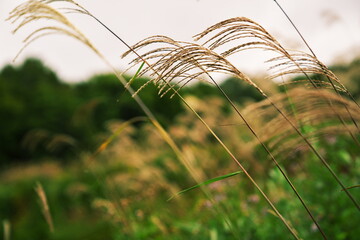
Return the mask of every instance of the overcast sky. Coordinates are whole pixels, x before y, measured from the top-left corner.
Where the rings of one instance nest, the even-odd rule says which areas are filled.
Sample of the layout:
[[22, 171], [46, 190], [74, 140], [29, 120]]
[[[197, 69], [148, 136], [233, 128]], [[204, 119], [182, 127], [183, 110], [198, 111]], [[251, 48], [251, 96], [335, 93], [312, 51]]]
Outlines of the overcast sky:
[[[287, 48], [305, 50], [304, 46], [294, 30], [276, 5], [273, 0], [164, 0], [77, 0], [81, 4], [105, 23], [128, 43], [133, 44], [146, 37], [159, 34], [168, 36], [178, 40], [191, 41], [191, 37], [212, 24], [231, 17], [243, 16], [254, 20], [263, 26]], [[320, 59], [326, 64], [348, 60], [360, 55], [360, 0], [278, 0], [291, 17]], [[29, 56], [35, 56], [44, 60], [47, 65], [55, 70], [63, 80], [72, 81], [80, 81], [96, 73], [110, 71], [90, 50], [73, 40], [63, 36], [52, 36], [41, 39], [29, 47], [15, 63], [21, 63], [23, 59]], [[88, 36], [93, 43], [106, 55], [115, 66], [122, 69], [126, 69], [126, 62], [119, 57], [126, 49], [116, 39], [90, 18], [83, 16], [71, 15], [70, 18], [75, 25]], [[19, 0], [0, 0], [0, 66], [10, 62], [22, 45], [22, 41], [26, 35], [24, 32], [12, 36], [11, 31], [14, 26], [4, 20], [12, 9], [23, 1]], [[235, 60], [238, 67], [250, 75], [264, 70], [262, 65], [258, 64], [258, 56], [252, 53]]]

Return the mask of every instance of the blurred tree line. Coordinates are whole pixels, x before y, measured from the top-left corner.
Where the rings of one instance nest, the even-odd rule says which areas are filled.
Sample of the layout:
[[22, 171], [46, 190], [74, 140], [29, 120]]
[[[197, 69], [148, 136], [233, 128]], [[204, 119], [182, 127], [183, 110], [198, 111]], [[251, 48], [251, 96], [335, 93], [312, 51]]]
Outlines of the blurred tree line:
[[[48, 68], [38, 59], [28, 59], [19, 66], [6, 65], [0, 72], [0, 165], [28, 161], [38, 160], [45, 157], [58, 158], [64, 160], [69, 159], [79, 152], [86, 150], [93, 151], [100, 144], [99, 135], [106, 132], [106, 123], [110, 120], [128, 120], [135, 117], [144, 116], [142, 111], [114, 75], [110, 74], [97, 75], [84, 82], [76, 83], [66, 83], [61, 81], [53, 71]], [[166, 97], [162, 98], [158, 97], [158, 90], [154, 85], [150, 84], [138, 94], [165, 127], [175, 121], [176, 116], [185, 110], [177, 97], [170, 99]], [[247, 101], [258, 101], [262, 98], [255, 89], [234, 78], [229, 78], [221, 83], [221, 86], [233, 101], [242, 104]], [[336, 66], [332, 68], [337, 75], [348, 80], [345, 84], [349, 87], [355, 97], [360, 97], [360, 60], [357, 60], [346, 66]], [[200, 82], [184, 88], [181, 92], [182, 96], [195, 95], [200, 98], [211, 96], [220, 96], [219, 91], [212, 85]], [[140, 78], [131, 83], [133, 88], [137, 89], [145, 83], [148, 79]]]
[[[98, 135], [106, 131], [106, 122], [113, 119], [125, 120], [144, 115], [142, 111], [114, 75], [110, 74], [97, 75], [84, 82], [76, 83], [66, 83], [60, 80], [54, 72], [43, 64], [40, 60], [31, 58], [26, 60], [19, 66], [6, 65], [0, 72], [0, 165], [37, 160], [47, 157], [58, 158], [64, 160], [83, 150], [93, 151], [100, 144]], [[175, 97], [171, 99], [167, 97], [161, 98], [157, 95], [158, 90], [154, 85], [150, 84], [138, 94], [165, 127], [175, 121], [175, 117], [184, 110], [180, 100]], [[261, 96], [254, 90], [237, 79], [232, 78], [224, 81], [221, 85], [234, 101], [242, 102], [246, 99], [260, 100]], [[199, 83], [182, 89], [182, 95], [192, 94], [199, 97], [210, 96], [219, 96], [219, 92], [214, 86], [204, 83]], [[140, 77], [132, 83], [132, 88], [137, 89], [148, 80]]]

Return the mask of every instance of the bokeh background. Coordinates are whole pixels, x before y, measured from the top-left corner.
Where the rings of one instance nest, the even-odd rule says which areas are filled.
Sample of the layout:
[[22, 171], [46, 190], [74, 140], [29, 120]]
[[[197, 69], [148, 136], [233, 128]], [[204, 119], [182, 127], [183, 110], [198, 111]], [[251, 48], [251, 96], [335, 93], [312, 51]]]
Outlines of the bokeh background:
[[[65, 36], [55, 35], [39, 39], [23, 52], [16, 62], [11, 62], [23, 45], [22, 41], [37, 25], [30, 26], [15, 35], [10, 33], [14, 27], [6, 18], [11, 10], [23, 0], [0, 0], [0, 237], [5, 240], [40, 239], [102, 240], [107, 239], [291, 239], [290, 233], [243, 173], [188, 191], [170, 200], [178, 192], [210, 179], [236, 172], [239, 168], [209, 132], [179, 98], [159, 97], [157, 87], [150, 84], [138, 94], [165, 129], [161, 130], [151, 122], [109, 69], [94, 53], [80, 43]], [[289, 1], [281, 0], [280, 3], [295, 23], [317, 55], [339, 78], [352, 94], [354, 102], [344, 95], [342, 99], [323, 84], [326, 78], [320, 74], [311, 75], [323, 89], [316, 91], [312, 90], [301, 75], [291, 76], [285, 86], [267, 79], [267, 53], [253, 50], [230, 59], [233, 63], [252, 78], [294, 121], [331, 166], [356, 200], [360, 199], [359, 183], [360, 173], [359, 131], [354, 124], [360, 125], [359, 101], [360, 93], [360, 0], [317, 0]], [[360, 235], [358, 211], [326, 169], [283, 119], [254, 88], [239, 79], [220, 74], [216, 79], [287, 173], [330, 239], [357, 239]], [[79, 0], [81, 4], [130, 44], [152, 35], [166, 35], [178, 40], [192, 41], [192, 36], [219, 21], [232, 17], [243, 16], [253, 19], [264, 27], [287, 48], [309, 51], [273, 0], [176, 0], [101, 1]], [[322, 239], [316, 227], [262, 147], [215, 86], [202, 82], [195, 82], [181, 89], [181, 94], [219, 136], [254, 178], [302, 239]], [[70, 13], [69, 18], [120, 71], [127, 69], [129, 59], [121, 59], [120, 55], [127, 49], [97, 23], [88, 17]], [[147, 75], [134, 80], [130, 86], [137, 90], [150, 80]], [[321, 97], [322, 93], [334, 102], [333, 108], [342, 116], [343, 124]], [[137, 68], [124, 73], [125, 81], [130, 81]], [[344, 104], [353, 117], [344, 111]], [[63, 3], [55, 3], [59, 9]]]

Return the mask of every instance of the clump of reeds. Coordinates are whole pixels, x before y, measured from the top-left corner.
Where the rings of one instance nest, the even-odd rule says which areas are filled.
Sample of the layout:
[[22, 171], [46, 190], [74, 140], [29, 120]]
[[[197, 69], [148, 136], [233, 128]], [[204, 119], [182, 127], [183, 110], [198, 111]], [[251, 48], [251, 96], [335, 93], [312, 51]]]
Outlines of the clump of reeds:
[[[319, 138], [329, 136], [336, 136], [340, 134], [346, 134], [350, 131], [351, 133], [356, 134], [358, 130], [352, 121], [360, 122], [360, 113], [357, 106], [354, 102], [339, 96], [324, 89], [322, 90], [310, 89], [302, 87], [296, 87], [286, 92], [275, 95], [271, 97], [272, 100], [289, 118], [304, 134], [312, 143], [316, 143]], [[267, 144], [276, 157], [287, 159], [284, 157], [290, 155], [299, 148], [303, 151], [310, 151], [309, 147], [304, 143], [298, 134], [294, 133], [283, 117], [273, 108], [269, 102], [264, 100], [258, 103], [252, 104], [244, 109], [244, 113], [258, 130], [262, 140]], [[342, 116], [343, 124], [338, 120], [338, 115]], [[328, 103], [329, 99], [332, 103], [331, 107]], [[347, 105], [347, 110], [343, 107]], [[351, 115], [347, 114], [349, 110]]]

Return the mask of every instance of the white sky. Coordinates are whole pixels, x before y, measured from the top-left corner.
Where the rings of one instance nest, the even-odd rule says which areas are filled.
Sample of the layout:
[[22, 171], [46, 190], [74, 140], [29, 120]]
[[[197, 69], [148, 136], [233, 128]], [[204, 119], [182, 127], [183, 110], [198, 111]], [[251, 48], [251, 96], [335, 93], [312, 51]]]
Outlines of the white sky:
[[[191, 41], [191, 37], [212, 24], [231, 17], [243, 16], [254, 20], [263, 26], [287, 48], [305, 50], [304, 45], [273, 0], [158, 0], [79, 0], [77, 1], [100, 19], [131, 45], [146, 37], [159, 34], [168, 36], [178, 40]], [[279, 2], [291, 17], [321, 61], [327, 64], [348, 60], [360, 55], [360, 0], [279, 0]], [[78, 81], [83, 80], [95, 73], [111, 71], [91, 51], [74, 40], [64, 36], [52, 36], [41, 39], [30, 46], [15, 63], [21, 63], [23, 59], [29, 56], [36, 56], [44, 60], [47, 65], [55, 70], [64, 81]], [[90, 39], [108, 58], [118, 68], [125, 69], [127, 63], [119, 57], [126, 49], [123, 45], [101, 27], [93, 20], [85, 16], [73, 15], [68, 16], [76, 26], [87, 35]], [[19, 0], [0, 0], [0, 66], [10, 62], [22, 45], [22, 41], [26, 36], [25, 32], [15, 35], [11, 35], [12, 24], [4, 21], [11, 10], [23, 1]], [[251, 75], [261, 72], [265, 70], [259, 62], [263, 62], [261, 52], [257, 55], [252, 52], [241, 57], [234, 59], [240, 70]]]

